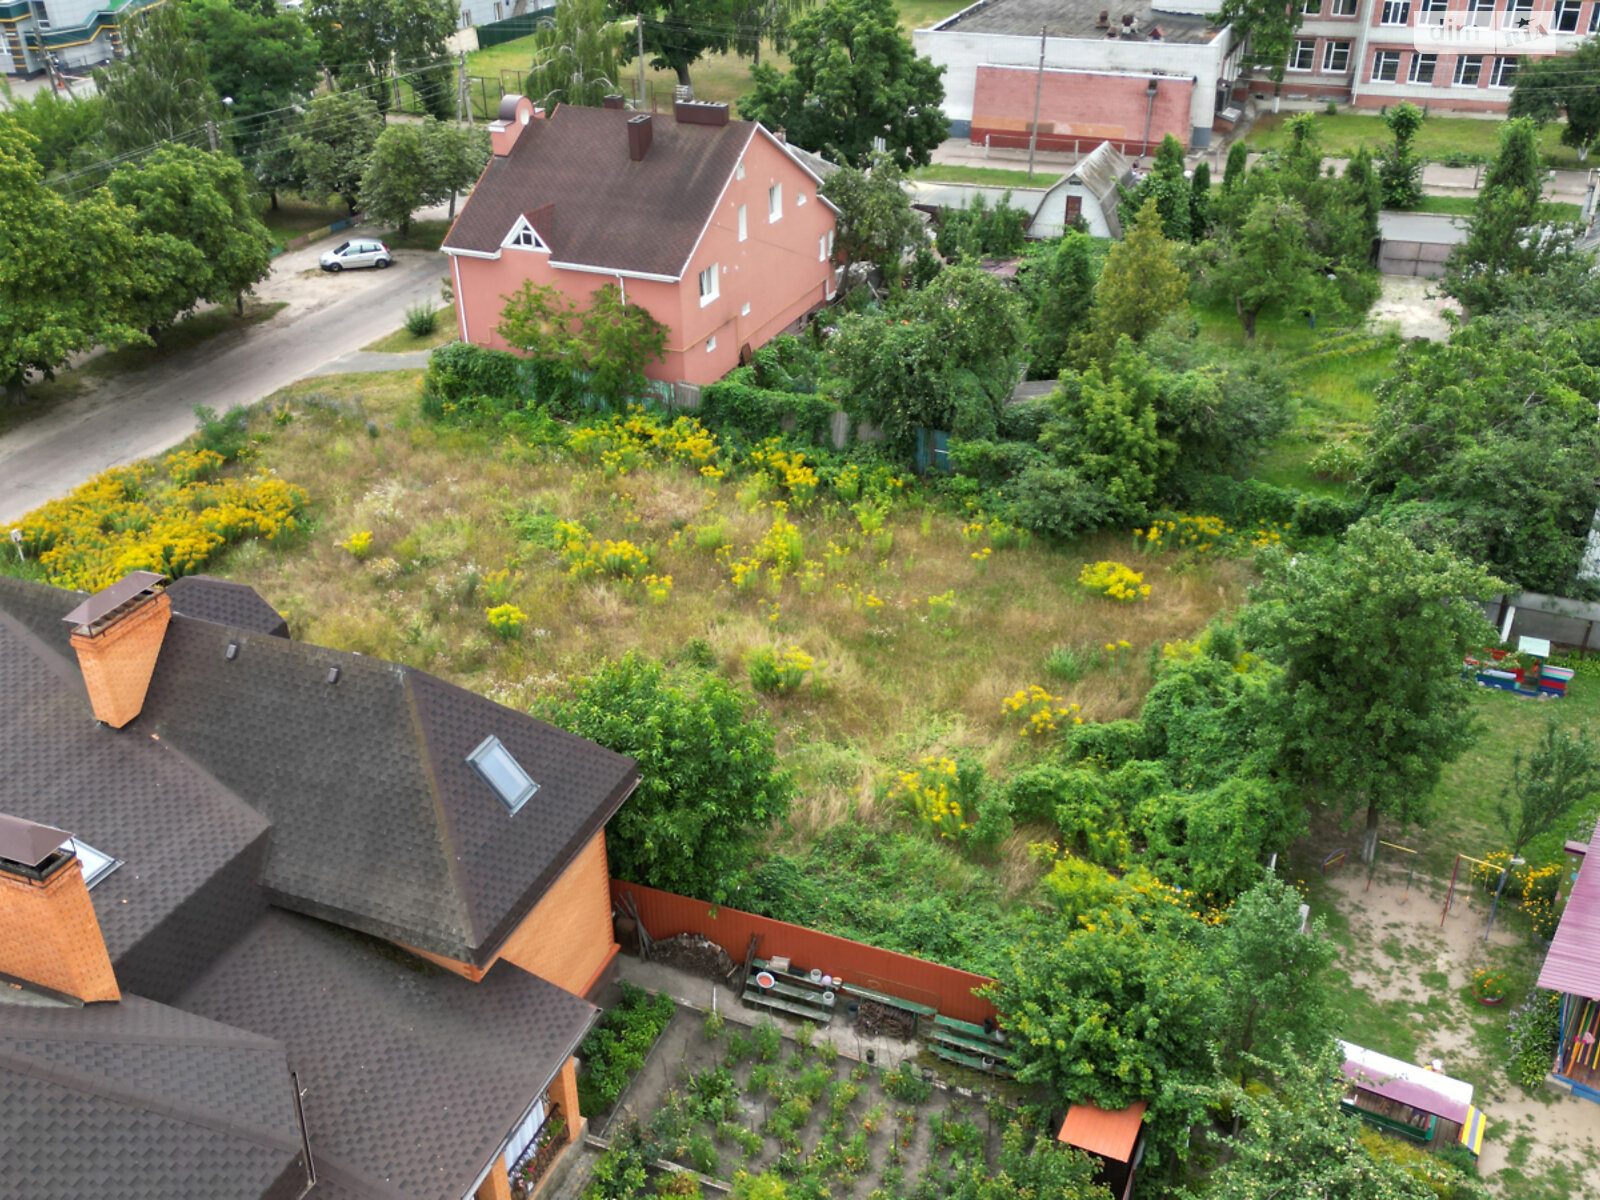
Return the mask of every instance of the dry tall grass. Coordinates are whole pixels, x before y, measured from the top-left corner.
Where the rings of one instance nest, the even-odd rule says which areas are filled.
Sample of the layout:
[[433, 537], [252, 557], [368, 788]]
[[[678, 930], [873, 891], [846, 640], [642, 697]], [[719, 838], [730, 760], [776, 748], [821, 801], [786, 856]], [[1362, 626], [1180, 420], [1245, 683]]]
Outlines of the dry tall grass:
[[[695, 546], [694, 530], [720, 522], [736, 553], [746, 553], [771, 524], [773, 510], [741, 506], [734, 480], [710, 485], [686, 468], [666, 466], [612, 478], [558, 453], [537, 462], [505, 453], [492, 435], [432, 427], [415, 415], [420, 381], [414, 373], [315, 380], [288, 390], [274, 406], [289, 419], [278, 427], [258, 418], [263, 437], [254, 457], [313, 495], [312, 532], [287, 549], [246, 546], [222, 563], [221, 573], [250, 583], [289, 617], [295, 636], [422, 667], [497, 698], [520, 703], [631, 648], [671, 660], [702, 638], [722, 673], [746, 682], [748, 656], [759, 647], [797, 645], [819, 660], [813, 683], [789, 698], [763, 698], [805, 791], [792, 823], [802, 838], [839, 822], [874, 822], [876, 787], [887, 772], [929, 752], [967, 751], [1000, 770], [1038, 753], [1002, 716], [1002, 699], [1035, 682], [1079, 705], [1086, 720], [1105, 720], [1135, 713], [1149, 684], [1149, 654], [1164, 642], [1193, 635], [1219, 610], [1240, 602], [1248, 570], [1238, 562], [1135, 556], [1128, 534], [1102, 534], [1061, 550], [1035, 544], [997, 551], [980, 566], [958, 517], [908, 497], [887, 519], [893, 546], [876, 555], [848, 511], [819, 501], [790, 514], [804, 534], [807, 559], [821, 561], [829, 544], [853, 547], [804, 595], [796, 578], [739, 590], [714, 552]], [[512, 518], [539, 511], [584, 524], [596, 538], [625, 538], [654, 549], [653, 570], [674, 578], [670, 599], [653, 604], [638, 584], [569, 578], [552, 549], [518, 537]], [[1087, 595], [1075, 582], [1083, 563], [1104, 558], [1128, 560], [1153, 588], [1148, 601], [1125, 603]], [[1129, 641], [1114, 667], [1092, 670], [1073, 684], [1056, 684], [1045, 674], [1044, 659], [1057, 645], [1089, 649]], [[528, 617], [519, 641], [493, 638], [484, 611], [504, 599]], [[1009, 887], [1022, 887], [1031, 876], [1023, 841], [1006, 855]], [[359, 530], [371, 530], [372, 548], [361, 562], [339, 544]], [[953, 592], [954, 610], [945, 617], [928, 598]], [[509, 572], [497, 591], [491, 573]]]

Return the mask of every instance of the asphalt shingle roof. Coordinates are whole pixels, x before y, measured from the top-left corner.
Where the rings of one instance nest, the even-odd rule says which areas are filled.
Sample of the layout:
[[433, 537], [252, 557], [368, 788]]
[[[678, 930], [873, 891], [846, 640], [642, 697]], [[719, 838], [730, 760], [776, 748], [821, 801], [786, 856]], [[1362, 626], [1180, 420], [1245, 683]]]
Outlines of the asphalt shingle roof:
[[[165, 1000], [261, 913], [264, 905], [257, 883], [269, 828], [261, 816], [201, 771], [172, 746], [141, 734], [108, 730], [94, 721], [77, 668], [8, 614], [19, 594], [29, 603], [17, 607], [43, 615], [35, 587], [0, 578], [0, 811], [64, 829], [124, 863], [94, 887], [91, 897], [109, 954], [123, 988]], [[59, 617], [77, 602], [74, 593], [56, 592], [56, 625], [65, 633]], [[52, 637], [57, 631], [37, 619], [31, 623]]]
[[305, 1194], [309, 1182], [285, 1049], [280, 1042], [130, 995], [118, 1003], [75, 1007], [0, 1007], [0, 1199], [47, 1200], [113, 1195], [121, 1200], [215, 1200], [222, 1196], [289, 1200]]
[[174, 612], [219, 624], [285, 638], [290, 637], [287, 621], [250, 586], [206, 575], [188, 575], [173, 581], [166, 589]]
[[298, 1074], [314, 1164], [332, 1194], [405, 1196], [425, 1200], [460, 1200], [586, 1032], [597, 1012], [590, 1004], [513, 966], [499, 963], [476, 985], [384, 942], [307, 917], [273, 910], [180, 999], [184, 1008], [282, 1041]]
[[626, 126], [634, 112], [561, 105], [548, 117], [525, 125], [509, 155], [493, 158], [445, 240], [443, 248], [495, 253], [519, 217], [553, 205], [534, 225], [549, 246], [553, 261], [680, 278], [723, 190], [757, 127], [755, 122], [731, 120], [723, 127], [678, 122], [670, 111], [652, 116], [652, 143], [641, 162], [631, 161]]

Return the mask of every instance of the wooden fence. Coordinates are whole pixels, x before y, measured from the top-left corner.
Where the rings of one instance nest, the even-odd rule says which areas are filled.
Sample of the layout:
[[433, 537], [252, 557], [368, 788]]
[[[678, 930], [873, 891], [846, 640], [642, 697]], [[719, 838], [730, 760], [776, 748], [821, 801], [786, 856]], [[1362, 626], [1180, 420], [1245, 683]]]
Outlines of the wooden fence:
[[772, 919], [614, 879], [610, 888], [614, 904], [625, 892], [633, 897], [646, 930], [654, 940], [686, 933], [700, 934], [723, 948], [737, 962], [743, 963], [752, 934], [760, 937], [757, 957], [788, 956], [796, 969], [818, 968], [851, 984], [935, 1008], [943, 1014], [975, 1023], [998, 1016], [993, 1004], [973, 993], [992, 982], [987, 977]]

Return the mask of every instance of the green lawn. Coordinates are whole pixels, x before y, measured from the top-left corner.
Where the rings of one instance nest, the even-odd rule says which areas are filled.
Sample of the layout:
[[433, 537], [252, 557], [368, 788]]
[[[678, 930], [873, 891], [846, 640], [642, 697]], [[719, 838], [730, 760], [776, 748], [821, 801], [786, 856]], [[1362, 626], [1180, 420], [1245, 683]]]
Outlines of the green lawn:
[[1036, 170], [1031, 180], [1026, 170], [935, 164], [913, 170], [912, 177], [918, 181], [983, 184], [999, 186], [1047, 188], [1062, 178], [1059, 173], [1045, 170]]
[[261, 214], [262, 221], [273, 234], [286, 239], [321, 228], [349, 216], [347, 207], [337, 200], [330, 203], [318, 203], [296, 195], [280, 194], [277, 208], [268, 205]]
[[[1460, 117], [1430, 116], [1423, 124], [1417, 139], [1418, 151], [1429, 161], [1444, 161], [1451, 153], [1480, 156], [1485, 162], [1497, 152], [1502, 122]], [[1315, 124], [1326, 155], [1346, 158], [1363, 144], [1372, 152], [1391, 139], [1379, 115], [1341, 113], [1331, 116], [1318, 113]], [[1245, 139], [1252, 152], [1281, 148], [1285, 140], [1284, 125], [1293, 114], [1263, 115]], [[1576, 150], [1560, 145], [1560, 125], [1550, 123], [1541, 130], [1540, 148], [1547, 167], [1580, 168]]]
[[897, 7], [900, 11], [902, 28], [908, 32], [929, 27], [968, 6], [968, 0], [898, 0]]
[[422, 220], [413, 222], [408, 233], [402, 237], [396, 230], [389, 230], [381, 235], [381, 240], [392, 249], [438, 250], [451, 224], [446, 220]]
[[454, 304], [450, 304], [436, 310], [436, 324], [433, 333], [418, 336], [403, 327], [363, 347], [366, 352], [403, 353], [436, 348], [458, 340], [459, 332]]
[[[1475, 197], [1449, 196], [1429, 196], [1424, 197], [1413, 211], [1468, 216], [1474, 211]], [[1581, 205], [1561, 202], [1547, 202], [1543, 207], [1546, 215], [1552, 220], [1563, 221], [1578, 221], [1581, 217]]]

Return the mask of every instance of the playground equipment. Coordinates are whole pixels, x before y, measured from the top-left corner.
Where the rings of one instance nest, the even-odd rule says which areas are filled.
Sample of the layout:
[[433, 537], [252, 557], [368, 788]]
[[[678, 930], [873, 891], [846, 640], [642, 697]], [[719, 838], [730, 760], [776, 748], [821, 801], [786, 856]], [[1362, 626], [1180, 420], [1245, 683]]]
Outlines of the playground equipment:
[[1481, 1152], [1485, 1123], [1483, 1113], [1473, 1105], [1474, 1090], [1471, 1084], [1442, 1074], [1437, 1060], [1429, 1067], [1418, 1066], [1342, 1040], [1342, 1071], [1349, 1085], [1340, 1107], [1386, 1132], [1425, 1145], [1456, 1141], [1475, 1156]]
[[1453, 867], [1445, 904], [1441, 917], [1441, 928], [1445, 923], [1446, 919], [1450, 913], [1456, 888], [1460, 862], [1464, 860], [1489, 870], [1493, 870], [1493, 864], [1486, 861], [1458, 853]]
[[1408, 864], [1408, 871], [1405, 891], [1401, 899], [1402, 904], [1409, 898], [1409, 890], [1414, 878], [1414, 870], [1418, 851], [1379, 839], [1369, 870], [1368, 878], [1365, 890], [1369, 892], [1375, 873], [1382, 848], [1386, 848], [1409, 855]]
[[1487, 648], [1465, 659], [1463, 673], [1472, 675], [1480, 687], [1492, 687], [1525, 697], [1565, 698], [1567, 688], [1574, 676], [1573, 669], [1554, 666], [1547, 661], [1551, 652], [1551, 642], [1547, 639], [1520, 636], [1515, 652], [1502, 648]]

